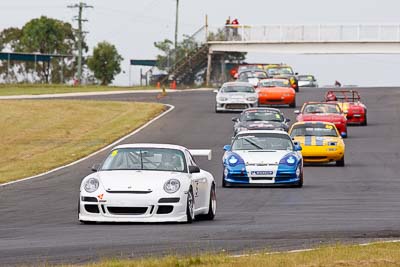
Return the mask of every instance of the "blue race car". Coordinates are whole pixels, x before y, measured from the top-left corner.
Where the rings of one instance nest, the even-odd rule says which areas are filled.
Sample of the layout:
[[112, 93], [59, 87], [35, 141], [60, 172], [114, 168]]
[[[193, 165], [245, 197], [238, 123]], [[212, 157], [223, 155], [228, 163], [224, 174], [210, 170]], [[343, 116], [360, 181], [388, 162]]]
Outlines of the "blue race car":
[[252, 131], [242, 131], [235, 137], [231, 145], [224, 146], [225, 153], [223, 157], [223, 187], [234, 186], [289, 186], [302, 187], [303, 183], [303, 159], [301, 153], [301, 146], [294, 142], [286, 132], [277, 130], [254, 130]]

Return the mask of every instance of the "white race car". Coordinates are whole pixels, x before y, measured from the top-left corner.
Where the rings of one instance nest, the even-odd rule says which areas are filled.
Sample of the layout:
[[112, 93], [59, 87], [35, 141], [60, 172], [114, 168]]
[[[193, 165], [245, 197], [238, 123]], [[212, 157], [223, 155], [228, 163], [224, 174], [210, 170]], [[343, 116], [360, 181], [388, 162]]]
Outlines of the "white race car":
[[210, 173], [200, 169], [194, 161], [193, 156], [207, 156], [211, 161], [211, 150], [189, 150], [182, 146], [161, 144], [129, 144], [117, 146], [113, 149], [101, 166], [93, 167], [94, 172], [83, 179], [80, 187], [79, 210], [78, 209], [79, 219], [82, 223], [109, 222], [192, 222], [198, 214], [207, 219], [212, 220], [216, 213], [216, 193], [214, 177]]

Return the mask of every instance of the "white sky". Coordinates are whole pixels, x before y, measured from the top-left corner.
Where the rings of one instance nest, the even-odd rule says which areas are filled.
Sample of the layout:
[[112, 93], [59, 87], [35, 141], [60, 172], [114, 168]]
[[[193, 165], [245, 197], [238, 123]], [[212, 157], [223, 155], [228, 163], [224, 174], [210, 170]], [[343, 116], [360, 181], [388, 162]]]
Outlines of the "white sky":
[[[288, 0], [284, 1], [240, 0], [180, 0], [180, 11], [179, 36], [186, 34], [190, 35], [204, 24], [205, 15], [208, 14], [210, 25], [222, 26], [228, 16], [237, 17], [242, 24], [258, 25], [273, 24], [341, 24], [353, 23], [358, 24], [400, 24], [400, 0], [336, 0], [332, 1], [318, 0]], [[91, 49], [99, 42], [105, 40], [114, 44], [125, 59], [122, 68], [125, 72], [117, 77], [115, 84], [122, 85], [129, 85], [129, 59], [154, 59], [158, 52], [154, 47], [153, 42], [167, 38], [173, 41], [175, 25], [175, 0], [87, 0], [86, 3], [95, 7], [84, 11], [84, 17], [89, 20], [84, 26], [85, 30], [90, 31], [86, 38]], [[400, 77], [397, 72], [400, 55], [386, 55], [269, 55], [259, 53], [248, 55], [248, 62], [276, 61], [288, 63], [294, 67], [297, 72], [315, 74], [322, 84], [332, 84], [335, 79], [347, 84], [372, 85], [400, 85]], [[77, 13], [76, 9], [68, 9], [66, 5], [78, 3], [71, 0], [1, 0], [0, 7], [2, 14], [0, 21], [0, 30], [9, 27], [20, 27], [31, 19], [42, 15], [75, 23], [71, 20]], [[132, 81], [137, 81], [138, 68], [132, 68]]]

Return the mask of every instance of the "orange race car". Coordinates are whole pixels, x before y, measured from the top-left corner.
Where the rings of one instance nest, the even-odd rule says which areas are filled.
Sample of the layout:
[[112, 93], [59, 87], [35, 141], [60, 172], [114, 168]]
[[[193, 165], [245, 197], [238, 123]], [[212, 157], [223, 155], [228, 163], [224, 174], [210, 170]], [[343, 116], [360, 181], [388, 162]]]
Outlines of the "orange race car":
[[257, 90], [259, 98], [258, 105], [289, 105], [289, 107], [296, 107], [296, 91], [292, 88], [289, 80], [284, 78], [271, 78], [269, 79], [263, 79], [259, 81]]

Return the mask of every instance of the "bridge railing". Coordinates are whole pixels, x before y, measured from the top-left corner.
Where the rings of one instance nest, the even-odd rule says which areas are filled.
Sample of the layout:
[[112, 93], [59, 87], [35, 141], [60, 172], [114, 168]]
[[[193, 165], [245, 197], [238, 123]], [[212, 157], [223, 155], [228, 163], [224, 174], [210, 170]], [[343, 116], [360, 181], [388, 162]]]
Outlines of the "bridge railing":
[[230, 41], [253, 42], [381, 42], [400, 41], [400, 25], [388, 24], [374, 25], [370, 24], [360, 25], [353, 24], [341, 25], [319, 25], [228, 25], [224, 27], [209, 27], [208, 31], [211, 33], [219, 32], [208, 38], [209, 41]]

